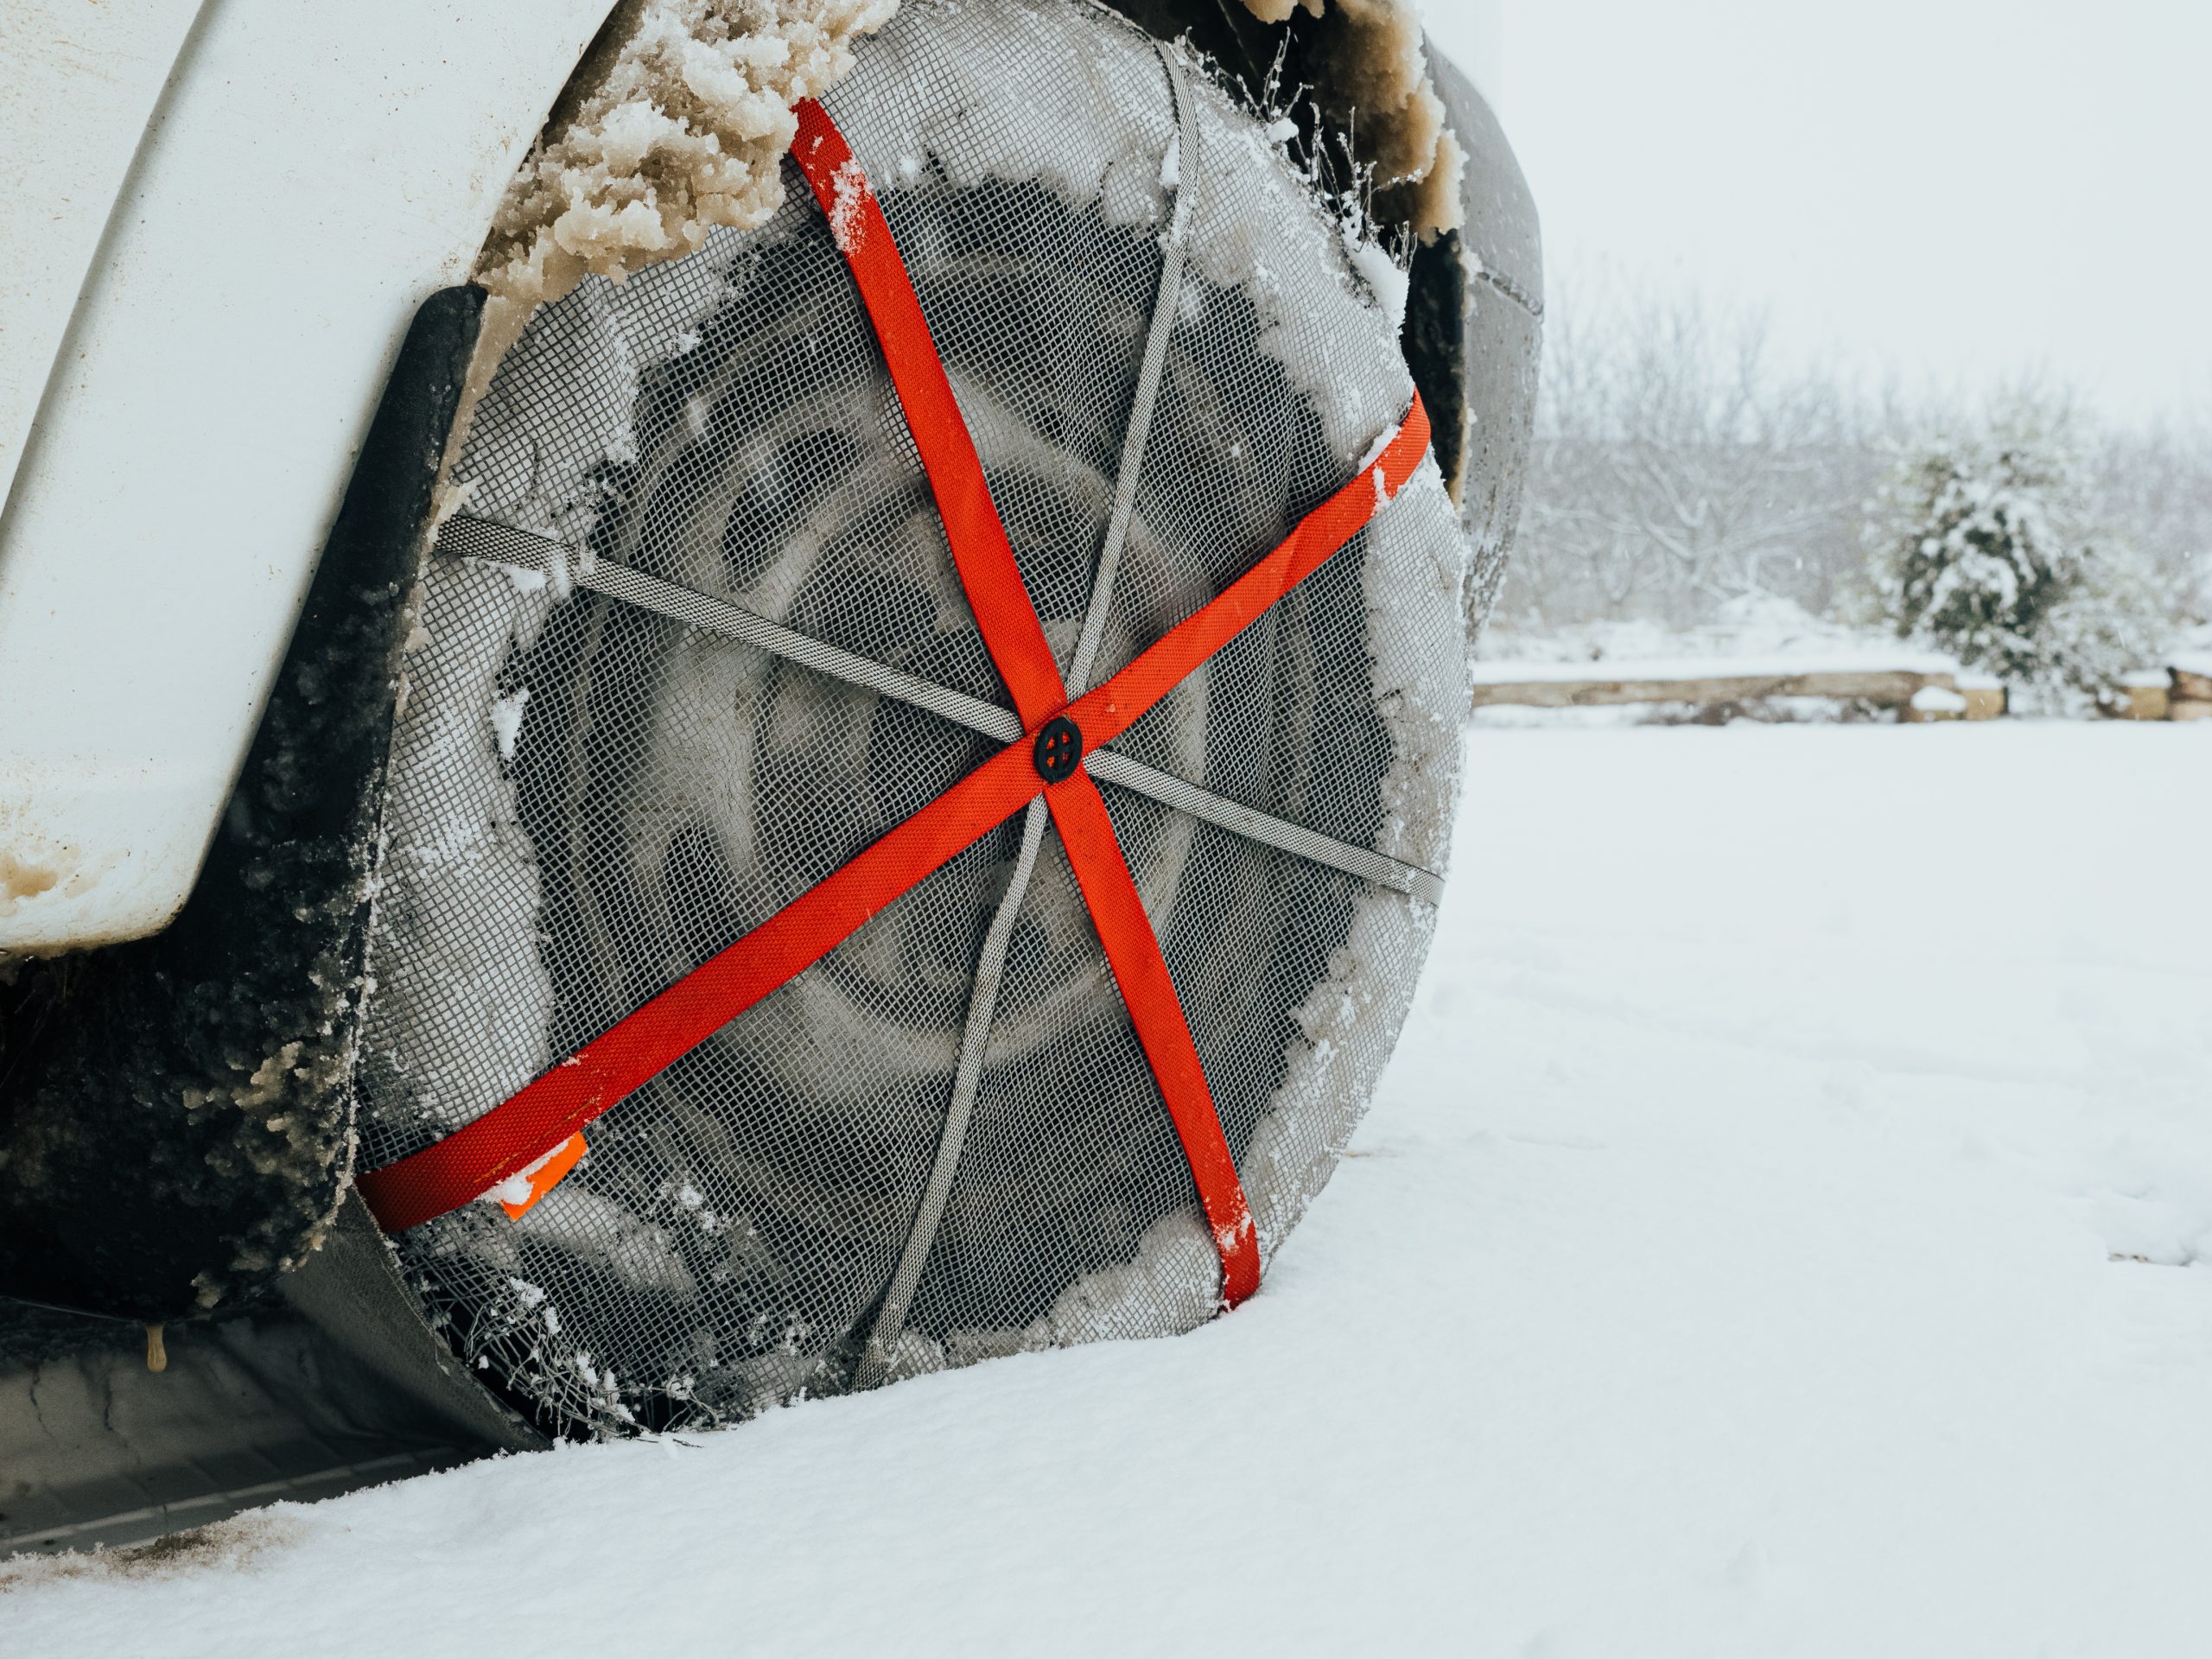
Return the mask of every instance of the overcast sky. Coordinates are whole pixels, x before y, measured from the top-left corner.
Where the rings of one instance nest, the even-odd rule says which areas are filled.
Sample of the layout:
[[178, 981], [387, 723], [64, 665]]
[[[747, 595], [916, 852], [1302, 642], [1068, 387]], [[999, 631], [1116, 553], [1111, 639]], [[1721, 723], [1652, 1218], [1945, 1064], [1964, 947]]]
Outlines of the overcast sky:
[[[1567, 281], [1599, 259], [1767, 309], [1777, 341], [1794, 353], [1828, 351], [1872, 369], [1973, 391], [2040, 366], [2123, 419], [2190, 407], [2212, 414], [2212, 4], [2168, 0], [1863, 0], [1849, 7], [1782, 0], [1504, 0], [1501, 112], [1537, 197], [1553, 273]], [[1467, 0], [1421, 0], [1431, 33], [1447, 48], [1474, 33]]]

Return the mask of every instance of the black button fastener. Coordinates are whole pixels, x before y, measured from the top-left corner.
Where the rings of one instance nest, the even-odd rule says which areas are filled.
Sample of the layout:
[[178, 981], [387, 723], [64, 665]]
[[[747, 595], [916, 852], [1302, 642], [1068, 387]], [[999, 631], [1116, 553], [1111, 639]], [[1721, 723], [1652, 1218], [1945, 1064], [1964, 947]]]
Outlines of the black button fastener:
[[1039, 729], [1033, 746], [1033, 760], [1037, 772], [1048, 782], [1057, 782], [1071, 775], [1078, 766], [1083, 753], [1083, 734], [1076, 722], [1064, 715], [1052, 718]]

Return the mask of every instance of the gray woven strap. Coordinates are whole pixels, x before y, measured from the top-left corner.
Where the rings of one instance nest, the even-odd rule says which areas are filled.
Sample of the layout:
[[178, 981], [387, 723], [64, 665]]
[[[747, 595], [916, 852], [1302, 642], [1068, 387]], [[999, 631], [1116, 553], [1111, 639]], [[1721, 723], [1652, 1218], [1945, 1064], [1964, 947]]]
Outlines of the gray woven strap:
[[1434, 874], [1371, 850], [1331, 838], [1299, 824], [1249, 808], [1111, 749], [1101, 749], [1086, 757], [1090, 772], [1100, 781], [1111, 783], [1249, 839], [1411, 895], [1433, 906], [1441, 902], [1443, 883]]
[[1192, 195], [1182, 181], [1198, 177], [1199, 137], [1195, 108], [1172, 49], [1163, 44], [1158, 50], [1169, 80], [1178, 118], [1176, 188], [1165, 255], [1138, 382], [1125, 434], [1114, 503], [1087, 613], [1066, 681], [1071, 699], [1088, 690], [1134, 509], [1143, 457], [1181, 295]]
[[[742, 607], [602, 557], [589, 563], [569, 562], [569, 579], [578, 586], [664, 617], [757, 647], [773, 655], [909, 703], [1008, 744], [1024, 735], [1020, 721], [1013, 711], [912, 676], [781, 626]], [[448, 518], [437, 533], [436, 550], [442, 555], [474, 558], [537, 570], [556, 570], [564, 562], [567, 549], [559, 540], [465, 515]]]
[[887, 1379], [895, 1358], [895, 1344], [905, 1329], [907, 1313], [942, 1223], [980, 1084], [982, 1068], [1014, 929], [1039, 855], [1049, 811], [1042, 795], [1031, 800], [1025, 810], [1022, 842], [1007, 888], [995, 914], [981, 952], [947, 1112], [931, 1169], [898, 1263], [871, 1326], [854, 1380], [856, 1389], [874, 1388]]
[[[570, 581], [588, 590], [743, 643], [926, 710], [1005, 744], [1024, 735], [1019, 717], [1007, 709], [915, 677], [796, 632], [737, 606], [601, 557], [587, 568], [571, 567]], [[1084, 757], [1092, 776], [1255, 841], [1434, 904], [1440, 902], [1443, 881], [1433, 873], [1237, 803], [1109, 749], [1099, 749]], [[558, 568], [566, 554], [563, 544], [550, 537], [464, 515], [454, 515], [440, 528], [436, 551], [541, 571]]]

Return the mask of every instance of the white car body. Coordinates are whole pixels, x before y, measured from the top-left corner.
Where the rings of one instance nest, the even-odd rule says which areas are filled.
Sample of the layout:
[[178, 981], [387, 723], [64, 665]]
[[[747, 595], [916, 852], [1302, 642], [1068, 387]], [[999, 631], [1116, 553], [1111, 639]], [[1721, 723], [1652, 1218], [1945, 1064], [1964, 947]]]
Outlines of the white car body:
[[[0, 953], [46, 953], [139, 938], [162, 929], [188, 897], [258, 719], [403, 331], [427, 294], [465, 279], [500, 197], [612, 0], [391, 0], [351, 8], [249, 0], [0, 0], [0, 52], [10, 85], [0, 111], [0, 243], [11, 251], [0, 296]], [[1452, 21], [1454, 38], [1493, 42], [1497, 0], [1478, 0]]]
[[236, 0], [4, 0], [0, 44], [13, 84], [0, 117], [0, 238], [31, 271], [0, 301], [0, 461], [9, 485], [0, 547], [0, 950], [45, 951], [139, 937], [163, 927], [187, 896], [255, 726], [372, 412], [408, 320], [428, 292], [464, 280], [499, 197], [607, 10], [610, 0], [541, 0], [529, 7], [410, 0], [339, 8]]

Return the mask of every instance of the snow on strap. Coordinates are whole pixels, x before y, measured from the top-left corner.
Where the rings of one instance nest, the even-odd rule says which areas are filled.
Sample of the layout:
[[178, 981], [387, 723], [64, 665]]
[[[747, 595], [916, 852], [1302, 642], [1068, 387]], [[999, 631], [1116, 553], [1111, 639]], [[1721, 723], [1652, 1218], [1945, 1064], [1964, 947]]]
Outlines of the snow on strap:
[[1403, 423], [1378, 441], [1362, 469], [1219, 595], [1183, 620], [1108, 681], [1071, 702], [1021, 579], [969, 434], [891, 232], [843, 138], [817, 103], [800, 104], [795, 157], [824, 211], [840, 221], [837, 240], [860, 289], [938, 505], [969, 604], [1021, 717], [1024, 734], [784, 908], [491, 1110], [432, 1145], [359, 1178], [362, 1195], [386, 1231], [400, 1231], [448, 1212], [534, 1169], [531, 1200], [542, 1196], [582, 1128], [836, 947], [887, 906], [1041, 795], [1047, 804], [1145, 1055], [1180, 1140], [1223, 1265], [1223, 1303], [1232, 1307], [1256, 1289], [1261, 1266], [1254, 1223], [1173, 982], [1096, 785], [1084, 766], [1048, 782], [1036, 758], [1036, 739], [1048, 721], [1072, 721], [1086, 757], [1122, 733], [1262, 614], [1350, 543], [1402, 489], [1428, 451], [1430, 425], [1417, 393]]

